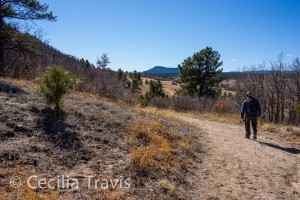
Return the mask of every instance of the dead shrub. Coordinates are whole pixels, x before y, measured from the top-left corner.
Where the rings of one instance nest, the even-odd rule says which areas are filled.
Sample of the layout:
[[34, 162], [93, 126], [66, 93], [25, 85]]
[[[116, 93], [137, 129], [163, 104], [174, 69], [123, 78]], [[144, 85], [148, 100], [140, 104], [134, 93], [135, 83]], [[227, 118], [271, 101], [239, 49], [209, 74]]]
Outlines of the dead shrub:
[[262, 130], [272, 132], [277, 132], [277, 129], [275, 125], [268, 123], [263, 123], [261, 126]]
[[209, 110], [212, 112], [223, 114], [228, 113], [233, 113], [235, 108], [233, 108], [232, 104], [229, 100], [221, 99], [219, 100], [217, 100]]
[[166, 109], [170, 108], [170, 104], [171, 102], [169, 98], [161, 97], [155, 97], [151, 99], [149, 103], [149, 105], [154, 107]]
[[151, 169], [156, 168], [157, 164], [156, 160], [154, 159], [153, 154], [154, 152], [148, 147], [140, 147], [136, 148], [133, 148], [131, 151], [131, 161], [134, 167], [140, 171], [145, 172], [146, 172]]
[[176, 111], [185, 111], [183, 112], [190, 111], [195, 111], [202, 112], [213, 105], [215, 101], [215, 99], [211, 98], [207, 98], [203, 97], [199, 98], [200, 97], [196, 97], [181, 95], [177, 95], [179, 96], [173, 96], [171, 99], [171, 104], [170, 108]]
[[172, 97], [171, 102], [171, 107], [176, 111], [192, 111], [190, 110], [197, 111], [201, 111], [202, 109], [198, 98], [194, 98], [189, 96], [185, 96], [179, 95], [180, 96], [176, 96]]

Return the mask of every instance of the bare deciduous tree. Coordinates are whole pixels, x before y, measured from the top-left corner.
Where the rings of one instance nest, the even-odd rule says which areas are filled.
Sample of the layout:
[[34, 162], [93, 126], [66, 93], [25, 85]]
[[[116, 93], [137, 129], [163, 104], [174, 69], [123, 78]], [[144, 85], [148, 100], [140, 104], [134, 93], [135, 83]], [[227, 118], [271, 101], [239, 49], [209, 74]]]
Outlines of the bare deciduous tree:
[[111, 63], [109, 57], [108, 58], [107, 53], [103, 53], [101, 57], [99, 58], [101, 59], [97, 58], [97, 63], [96, 61], [97, 66], [101, 68], [102, 69], [107, 67], [109, 63], [110, 64]]
[[297, 116], [295, 106], [300, 103], [300, 62], [298, 57], [290, 64], [284, 63], [284, 55], [280, 54], [276, 62], [270, 62], [270, 67], [266, 68], [266, 63], [257, 66], [245, 67], [242, 73], [237, 79], [237, 94], [235, 100], [235, 104], [240, 104], [243, 99], [247, 91], [252, 91], [262, 104], [262, 112], [266, 119], [268, 121], [276, 123], [299, 123], [299, 116]]

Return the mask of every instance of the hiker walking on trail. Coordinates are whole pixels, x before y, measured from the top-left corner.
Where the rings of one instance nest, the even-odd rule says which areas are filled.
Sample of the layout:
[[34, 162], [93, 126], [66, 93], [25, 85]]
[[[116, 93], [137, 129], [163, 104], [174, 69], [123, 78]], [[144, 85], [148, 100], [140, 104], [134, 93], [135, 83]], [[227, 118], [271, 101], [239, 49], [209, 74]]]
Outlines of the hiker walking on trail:
[[250, 127], [250, 125], [252, 125], [253, 131], [253, 139], [257, 139], [257, 118], [261, 116], [261, 106], [259, 101], [253, 97], [251, 92], [247, 92], [247, 98], [248, 99], [244, 100], [241, 110], [241, 119], [245, 122], [246, 136], [244, 136], [248, 139], [250, 139], [251, 132]]

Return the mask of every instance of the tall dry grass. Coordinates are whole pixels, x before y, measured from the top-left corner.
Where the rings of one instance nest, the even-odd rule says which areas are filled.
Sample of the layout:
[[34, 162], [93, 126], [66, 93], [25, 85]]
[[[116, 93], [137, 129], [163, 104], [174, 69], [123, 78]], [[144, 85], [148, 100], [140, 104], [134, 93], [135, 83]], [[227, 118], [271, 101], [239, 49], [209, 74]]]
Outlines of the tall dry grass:
[[151, 172], [160, 171], [164, 173], [168, 173], [171, 167], [171, 163], [175, 158], [179, 154], [190, 149], [189, 140], [183, 136], [177, 136], [171, 131], [166, 130], [160, 121], [155, 120], [153, 121], [141, 121], [133, 125], [131, 128], [129, 143], [131, 147], [131, 160], [132, 164], [136, 170], [145, 173]]

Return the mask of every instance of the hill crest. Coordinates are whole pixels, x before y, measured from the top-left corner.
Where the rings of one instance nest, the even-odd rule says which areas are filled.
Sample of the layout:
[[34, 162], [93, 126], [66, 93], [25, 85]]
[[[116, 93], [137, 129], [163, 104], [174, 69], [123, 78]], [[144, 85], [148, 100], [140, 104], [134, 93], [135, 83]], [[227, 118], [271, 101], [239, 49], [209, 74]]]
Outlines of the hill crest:
[[179, 68], [170, 68], [162, 66], [156, 66], [148, 70], [143, 72], [144, 73], [148, 73], [152, 74], [153, 73], [179, 73]]

